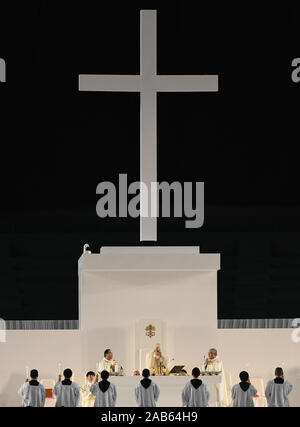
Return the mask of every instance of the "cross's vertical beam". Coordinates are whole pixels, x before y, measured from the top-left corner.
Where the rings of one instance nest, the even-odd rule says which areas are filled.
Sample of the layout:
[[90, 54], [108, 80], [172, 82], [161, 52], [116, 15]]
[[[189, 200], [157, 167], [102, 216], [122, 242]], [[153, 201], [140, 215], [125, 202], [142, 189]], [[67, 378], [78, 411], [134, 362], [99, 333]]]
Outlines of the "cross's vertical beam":
[[[151, 182], [157, 182], [157, 140], [156, 91], [153, 85], [153, 81], [157, 73], [156, 64], [156, 10], [142, 10], [140, 14], [140, 68], [141, 82], [140, 105], [140, 180], [141, 184], [140, 189], [140, 240], [157, 241], [157, 199], [151, 196]], [[155, 212], [155, 216], [151, 216], [151, 212]]]

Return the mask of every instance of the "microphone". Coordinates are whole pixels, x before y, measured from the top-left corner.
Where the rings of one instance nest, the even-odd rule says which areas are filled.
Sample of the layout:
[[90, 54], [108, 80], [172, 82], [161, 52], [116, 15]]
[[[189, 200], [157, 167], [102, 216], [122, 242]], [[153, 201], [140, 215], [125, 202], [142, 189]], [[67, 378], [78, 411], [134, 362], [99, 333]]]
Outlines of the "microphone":
[[204, 357], [204, 363], [205, 371], [207, 369], [206, 358], [205, 354], [203, 357]]

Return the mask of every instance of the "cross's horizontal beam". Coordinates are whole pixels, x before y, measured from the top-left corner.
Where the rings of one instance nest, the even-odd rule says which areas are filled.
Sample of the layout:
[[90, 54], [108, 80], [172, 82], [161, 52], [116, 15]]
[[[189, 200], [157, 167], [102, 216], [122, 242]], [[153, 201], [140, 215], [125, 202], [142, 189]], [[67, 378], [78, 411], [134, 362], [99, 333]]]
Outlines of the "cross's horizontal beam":
[[146, 79], [139, 75], [85, 75], [79, 75], [79, 90], [82, 91], [125, 92], [142, 92], [142, 81], [147, 80], [149, 88], [157, 92], [190, 92], [218, 91], [218, 75], [159, 75]]
[[138, 75], [93, 75], [85, 74], [83, 75], [79, 75], [79, 91], [96, 91], [111, 92], [115, 91], [120, 92], [140, 92], [141, 84], [141, 77]]
[[163, 92], [163, 91], [180, 92], [182, 91], [187, 92], [191, 91], [192, 92], [218, 91], [218, 75], [159, 75], [154, 79], [155, 83], [156, 91]]

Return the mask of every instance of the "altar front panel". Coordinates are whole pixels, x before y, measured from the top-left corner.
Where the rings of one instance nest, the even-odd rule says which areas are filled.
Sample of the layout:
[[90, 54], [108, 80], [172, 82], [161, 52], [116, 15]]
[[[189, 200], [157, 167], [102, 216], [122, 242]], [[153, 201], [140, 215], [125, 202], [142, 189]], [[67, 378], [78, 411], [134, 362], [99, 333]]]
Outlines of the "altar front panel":
[[[157, 406], [162, 407], [167, 407], [182, 406], [181, 393], [185, 384], [192, 379], [191, 377], [183, 376], [156, 376], [151, 378], [158, 386], [160, 390], [160, 393]], [[137, 406], [134, 396], [134, 390], [136, 385], [141, 379], [141, 377], [135, 377], [110, 377], [110, 381], [116, 385], [117, 391], [117, 399], [116, 406], [127, 407]], [[202, 377], [200, 378], [206, 385], [210, 394], [209, 406], [214, 406], [214, 385], [221, 382], [221, 375], [208, 376]]]

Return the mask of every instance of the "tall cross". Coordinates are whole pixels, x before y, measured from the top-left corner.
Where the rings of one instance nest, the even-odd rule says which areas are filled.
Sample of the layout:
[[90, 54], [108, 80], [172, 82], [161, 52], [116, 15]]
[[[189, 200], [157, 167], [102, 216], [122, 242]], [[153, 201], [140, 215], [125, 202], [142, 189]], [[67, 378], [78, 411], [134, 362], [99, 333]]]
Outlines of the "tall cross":
[[218, 75], [157, 75], [156, 58], [156, 10], [140, 10], [140, 75], [79, 75], [79, 91], [132, 92], [140, 92], [140, 241], [157, 241], [157, 198], [151, 199], [151, 211], [153, 216], [148, 216], [148, 211], [151, 183], [157, 183], [157, 111], [157, 92], [199, 92], [218, 91]]

